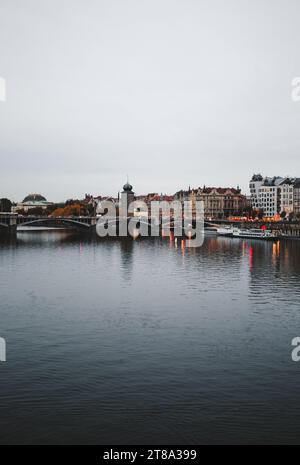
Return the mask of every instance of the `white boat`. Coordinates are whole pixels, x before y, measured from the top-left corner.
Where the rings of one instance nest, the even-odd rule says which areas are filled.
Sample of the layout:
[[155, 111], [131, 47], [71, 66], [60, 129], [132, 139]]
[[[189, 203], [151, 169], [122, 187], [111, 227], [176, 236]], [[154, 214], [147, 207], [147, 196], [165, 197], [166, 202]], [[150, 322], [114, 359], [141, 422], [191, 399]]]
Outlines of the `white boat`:
[[205, 235], [216, 235], [217, 233], [217, 229], [214, 227], [205, 227], [204, 230]]
[[225, 226], [217, 228], [217, 234], [223, 236], [233, 236], [233, 233], [236, 228], [235, 228], [231, 226]]
[[257, 229], [240, 229], [238, 228], [233, 230], [233, 237], [240, 238], [258, 239], [267, 240], [274, 240], [278, 239], [273, 232], [269, 230]]

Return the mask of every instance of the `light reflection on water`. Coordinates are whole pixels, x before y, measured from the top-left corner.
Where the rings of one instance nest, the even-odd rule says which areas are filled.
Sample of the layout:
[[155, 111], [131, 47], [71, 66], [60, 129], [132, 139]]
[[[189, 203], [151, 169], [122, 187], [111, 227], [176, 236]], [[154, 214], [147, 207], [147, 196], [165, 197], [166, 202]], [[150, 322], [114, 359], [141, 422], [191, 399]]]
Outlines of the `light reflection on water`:
[[167, 238], [154, 240], [92, 240], [60, 232], [18, 234], [18, 240], [0, 243], [1, 336], [7, 340], [7, 362], [0, 365], [0, 417], [1, 443], [155, 444], [248, 443], [297, 443], [300, 424], [300, 396], [299, 389], [300, 365], [291, 361], [291, 339], [300, 334], [299, 309], [300, 241], [286, 241], [279, 243], [208, 237], [201, 248], [188, 248], [186, 243]]

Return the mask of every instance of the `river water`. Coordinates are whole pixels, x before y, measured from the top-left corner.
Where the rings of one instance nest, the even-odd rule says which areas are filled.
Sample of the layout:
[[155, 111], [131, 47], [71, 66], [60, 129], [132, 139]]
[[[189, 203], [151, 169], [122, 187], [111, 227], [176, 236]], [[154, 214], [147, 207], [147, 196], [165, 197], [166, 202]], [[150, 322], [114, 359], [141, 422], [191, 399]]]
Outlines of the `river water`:
[[300, 334], [300, 241], [283, 241], [276, 243], [225, 238], [207, 237], [203, 247], [192, 249], [168, 239], [118, 240], [90, 240], [59, 232], [19, 233], [16, 240], [0, 243], [0, 336], [6, 339], [8, 361], [0, 363], [0, 444], [156, 444], [219, 444], [300, 443], [300, 363], [293, 362], [291, 356], [291, 340]]

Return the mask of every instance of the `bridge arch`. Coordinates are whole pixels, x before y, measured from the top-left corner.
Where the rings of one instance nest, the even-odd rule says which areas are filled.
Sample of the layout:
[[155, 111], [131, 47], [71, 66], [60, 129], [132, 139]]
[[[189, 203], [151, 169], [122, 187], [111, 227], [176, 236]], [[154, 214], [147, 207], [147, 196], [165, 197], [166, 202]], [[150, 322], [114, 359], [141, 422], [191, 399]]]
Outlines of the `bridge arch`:
[[76, 219], [68, 218], [59, 218], [52, 217], [48, 218], [44, 218], [32, 219], [26, 221], [19, 222], [18, 226], [46, 226], [53, 225], [53, 227], [64, 226], [65, 226], [72, 227], [70, 226], [76, 227], [82, 229], [89, 229], [91, 226], [89, 222], [80, 221]]

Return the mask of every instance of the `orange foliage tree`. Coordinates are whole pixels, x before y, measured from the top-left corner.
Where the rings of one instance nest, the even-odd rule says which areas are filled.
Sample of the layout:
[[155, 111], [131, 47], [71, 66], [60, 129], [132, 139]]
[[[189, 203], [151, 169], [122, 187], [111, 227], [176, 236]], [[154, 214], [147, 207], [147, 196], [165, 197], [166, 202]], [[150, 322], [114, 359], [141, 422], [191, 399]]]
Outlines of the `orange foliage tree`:
[[57, 209], [53, 211], [52, 216], [56, 217], [65, 216], [63, 217], [72, 216], [77, 216], [84, 215], [85, 213], [85, 207], [79, 203], [75, 203], [61, 208], [57, 208]]

